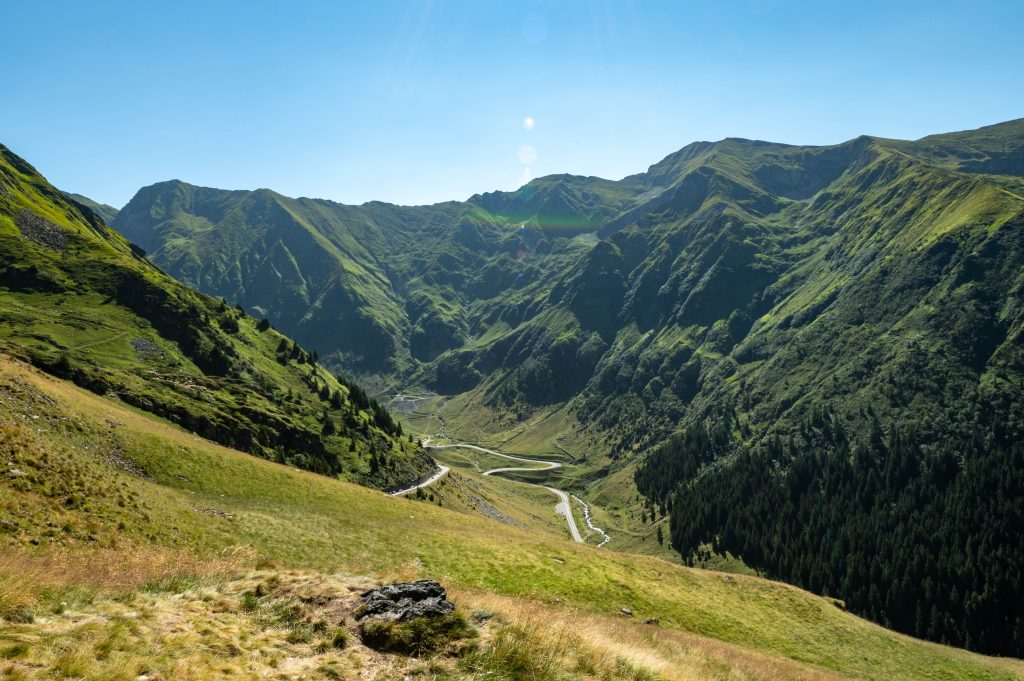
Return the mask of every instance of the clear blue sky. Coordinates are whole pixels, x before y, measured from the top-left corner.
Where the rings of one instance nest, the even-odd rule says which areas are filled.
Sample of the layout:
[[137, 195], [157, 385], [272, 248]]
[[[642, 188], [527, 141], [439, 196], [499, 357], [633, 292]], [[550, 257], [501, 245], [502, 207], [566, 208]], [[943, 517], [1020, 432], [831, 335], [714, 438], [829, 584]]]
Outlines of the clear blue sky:
[[1024, 117], [1024, 1], [870, 1], [606, 2], [601, 1], [269, 2], [245, 1], [97, 2], [4, 2], [0, 12], [0, 62], [3, 66], [0, 140], [34, 164], [58, 186], [120, 207], [142, 186], [172, 178], [223, 188], [268, 187], [289, 195], [323, 197], [353, 204], [376, 199], [402, 203], [426, 203], [519, 186], [525, 177], [564, 172], [616, 178], [639, 171], [690, 141], [735, 136], [814, 144], [834, 143], [863, 134], [908, 138]]

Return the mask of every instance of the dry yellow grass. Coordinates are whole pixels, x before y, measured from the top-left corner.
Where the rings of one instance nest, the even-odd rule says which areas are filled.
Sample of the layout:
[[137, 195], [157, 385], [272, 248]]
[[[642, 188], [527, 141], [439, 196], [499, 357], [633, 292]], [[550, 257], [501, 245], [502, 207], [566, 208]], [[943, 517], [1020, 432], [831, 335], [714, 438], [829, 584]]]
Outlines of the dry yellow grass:
[[[104, 596], [58, 610], [33, 622], [0, 626], [0, 673], [11, 679], [77, 678], [98, 679], [196, 680], [265, 678], [302, 679], [369, 678], [384, 680], [414, 677], [426, 679], [579, 679], [645, 681], [652, 680], [823, 681], [847, 678], [717, 641], [627, 619], [591, 615], [570, 607], [459, 589], [450, 594], [461, 610], [475, 618], [480, 631], [479, 648], [462, 659], [440, 656], [423, 660], [379, 653], [360, 644], [351, 615], [360, 591], [388, 580], [300, 571], [265, 570], [227, 576], [240, 565], [232, 559], [222, 564], [164, 556], [142, 550], [138, 562], [153, 557], [153, 570], [132, 566], [123, 577], [111, 568], [88, 574], [102, 554], [49, 556], [46, 560], [21, 554], [5, 556], [0, 571], [25, 568], [24, 580], [39, 586], [53, 581], [49, 573], [37, 572], [46, 565], [67, 565], [63, 580], [83, 579], [107, 589]], [[138, 589], [148, 581], [205, 570], [202, 583], [183, 583], [166, 590]], [[341, 649], [328, 644], [338, 625], [348, 631], [348, 645]], [[391, 577], [416, 577], [414, 566]]]
[[105, 590], [131, 589], [174, 578], [224, 575], [238, 572], [255, 564], [255, 553], [247, 547], [232, 547], [224, 550], [219, 558], [199, 558], [193, 552], [159, 547], [133, 546], [127, 549], [81, 546], [58, 546], [34, 552], [13, 551], [0, 554], [0, 575], [17, 575], [26, 585], [57, 587], [81, 586]]
[[500, 655], [540, 661], [539, 666], [556, 674], [575, 675], [587, 678], [654, 678], [678, 681], [734, 680], [739, 681], [779, 681], [783, 679], [822, 681], [852, 678], [816, 669], [784, 658], [772, 657], [717, 640], [688, 634], [623, 617], [613, 618], [598, 616], [561, 606], [505, 597], [491, 593], [455, 591], [453, 598], [475, 612], [493, 613], [499, 625], [491, 628], [484, 646], [501, 647]]

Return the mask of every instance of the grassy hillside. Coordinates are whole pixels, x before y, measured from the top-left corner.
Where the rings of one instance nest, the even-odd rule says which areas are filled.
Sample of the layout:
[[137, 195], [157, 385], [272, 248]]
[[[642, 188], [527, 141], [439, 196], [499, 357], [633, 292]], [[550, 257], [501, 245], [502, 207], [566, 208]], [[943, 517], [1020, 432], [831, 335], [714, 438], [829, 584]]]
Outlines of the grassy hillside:
[[[263, 671], [332, 679], [324, 665], [350, 671], [373, 664], [402, 673], [418, 664], [410, 660], [375, 657], [357, 645], [347, 653], [325, 646], [316, 619], [364, 581], [343, 575], [434, 577], [444, 580], [466, 612], [488, 611], [495, 616], [482, 632], [480, 654], [453, 663], [443, 659], [418, 665], [422, 675], [478, 677], [489, 671], [501, 678], [722, 678], [1013, 679], [1024, 673], [1019, 661], [993, 659], [904, 637], [848, 614], [834, 603], [789, 586], [754, 578], [691, 569], [656, 559], [574, 545], [558, 534], [525, 530], [301, 471], [218, 446], [110, 396], [100, 397], [6, 356], [0, 360], [0, 445], [6, 468], [0, 479], [4, 558], [0, 563], [0, 669], [17, 678], [49, 677], [126, 678], [146, 672], [152, 678], [246, 678]], [[242, 598], [257, 582], [266, 584], [267, 602]], [[623, 606], [634, 610], [633, 621], [617, 613]], [[658, 618], [657, 626], [639, 623], [643, 618]], [[275, 612], [295, 612], [289, 619], [276, 618]]]
[[169, 419], [205, 437], [275, 461], [376, 486], [389, 487], [414, 480], [434, 468], [428, 457], [404, 435], [388, 413], [354, 384], [338, 382], [310, 353], [260, 320], [179, 284], [151, 264], [139, 251], [82, 205], [69, 201], [22, 159], [0, 146], [0, 349], [99, 393], [115, 394], [125, 401]]

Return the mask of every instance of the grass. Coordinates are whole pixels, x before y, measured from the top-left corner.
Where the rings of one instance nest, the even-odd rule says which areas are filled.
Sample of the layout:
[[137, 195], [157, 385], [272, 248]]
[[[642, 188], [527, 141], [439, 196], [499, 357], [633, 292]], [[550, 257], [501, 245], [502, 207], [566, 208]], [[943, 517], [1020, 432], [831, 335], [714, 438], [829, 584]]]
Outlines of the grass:
[[838, 679], [844, 677], [787, 661], [760, 655], [716, 641], [684, 634], [656, 625], [645, 625], [623, 618], [594, 616], [571, 608], [553, 606], [528, 600], [515, 600], [491, 594], [458, 593], [459, 601], [494, 614], [480, 649], [460, 662], [460, 669], [467, 677], [509, 679], [553, 679], [576, 678], [646, 680], [653, 679], [743, 679], [747, 680], [804, 679]]
[[[181, 429], [116, 401], [99, 397], [8, 358], [2, 361], [0, 424], [16, 437], [4, 437], [5, 456], [26, 467], [38, 451], [48, 451], [48, 469], [25, 476], [3, 476], [5, 518], [18, 518], [15, 527], [4, 527], [7, 550], [42, 555], [43, 545], [77, 547], [87, 542], [128, 555], [143, 541], [171, 551], [183, 550], [203, 560], [222, 559], [225, 546], [243, 546], [260, 560], [290, 567], [392, 577], [432, 576], [459, 590], [571, 607], [584, 616], [614, 619], [620, 607], [629, 607], [641, 618], [658, 618], [665, 632], [714, 640], [756, 656], [788, 659], [790, 664], [864, 678], [907, 679], [938, 677], [960, 679], [1013, 678], [1022, 672], [1018, 663], [988, 658], [905, 638], [843, 612], [826, 600], [788, 586], [759, 579], [684, 568], [656, 558], [614, 553], [572, 544], [558, 534], [524, 530], [411, 500], [391, 498], [375, 491], [265, 461], [204, 441]], [[116, 490], [139, 506], [121, 511], [115, 500], [92, 507], [66, 507], [52, 515], [69, 495], [47, 487], [49, 478], [80, 479], [97, 490]], [[147, 473], [145, 479], [110, 465], [98, 433], [116, 431], [125, 456]], [[45, 612], [47, 600], [20, 587], [9, 592], [23, 594], [33, 612]], [[198, 508], [213, 508], [231, 517], [201, 512]], [[10, 624], [3, 633], [24, 631]], [[30, 406], [40, 418], [26, 418]], [[60, 526], [83, 528], [68, 534]], [[68, 654], [68, 665], [76, 660], [73, 648]]]
[[404, 622], [394, 621], [366, 620], [359, 625], [360, 637], [365, 645], [379, 651], [404, 654], [419, 657], [444, 653], [457, 654], [470, 649], [475, 643], [478, 634], [461, 612], [455, 611], [442, 616], [416, 618]]
[[378, 678], [477, 679], [481, 678], [538, 680], [579, 678], [632, 681], [659, 679], [774, 681], [780, 679], [822, 680], [846, 678], [709, 639], [619, 618], [592, 615], [570, 606], [471, 590], [455, 590], [450, 596], [458, 608], [446, 627], [440, 620], [425, 623], [433, 631], [444, 630], [436, 649], [415, 648], [416, 655], [382, 654], [364, 644], [353, 616], [359, 592], [380, 582], [364, 577], [238, 565], [232, 572], [207, 575], [190, 586], [167, 592], [121, 587], [49, 615], [45, 621], [0, 626], [0, 673], [6, 678], [148, 679], [347, 678], [372, 674]]
[[[448, 479], [432, 486], [425, 493], [433, 497], [434, 501], [443, 507], [495, 519], [513, 526], [534, 529], [569, 537], [565, 519], [555, 512], [556, 497], [551, 493], [534, 485], [498, 476], [482, 476], [477, 473], [473, 458], [477, 453], [470, 450], [434, 450], [438, 460], [451, 465], [457, 472], [449, 473]], [[582, 527], [582, 516], [578, 516], [577, 522]]]

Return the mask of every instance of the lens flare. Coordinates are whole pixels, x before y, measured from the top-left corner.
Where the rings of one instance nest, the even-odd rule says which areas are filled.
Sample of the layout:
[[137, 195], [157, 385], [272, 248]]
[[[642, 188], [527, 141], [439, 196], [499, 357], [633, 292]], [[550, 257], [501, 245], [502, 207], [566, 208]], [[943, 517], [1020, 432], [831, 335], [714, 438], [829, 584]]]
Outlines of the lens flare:
[[523, 119], [522, 124], [525, 130], [532, 130], [535, 124], [535, 120], [532, 116], [528, 116]]
[[521, 163], [527, 166], [532, 165], [537, 159], [537, 152], [531, 145], [523, 145], [518, 152], [518, 157]]

